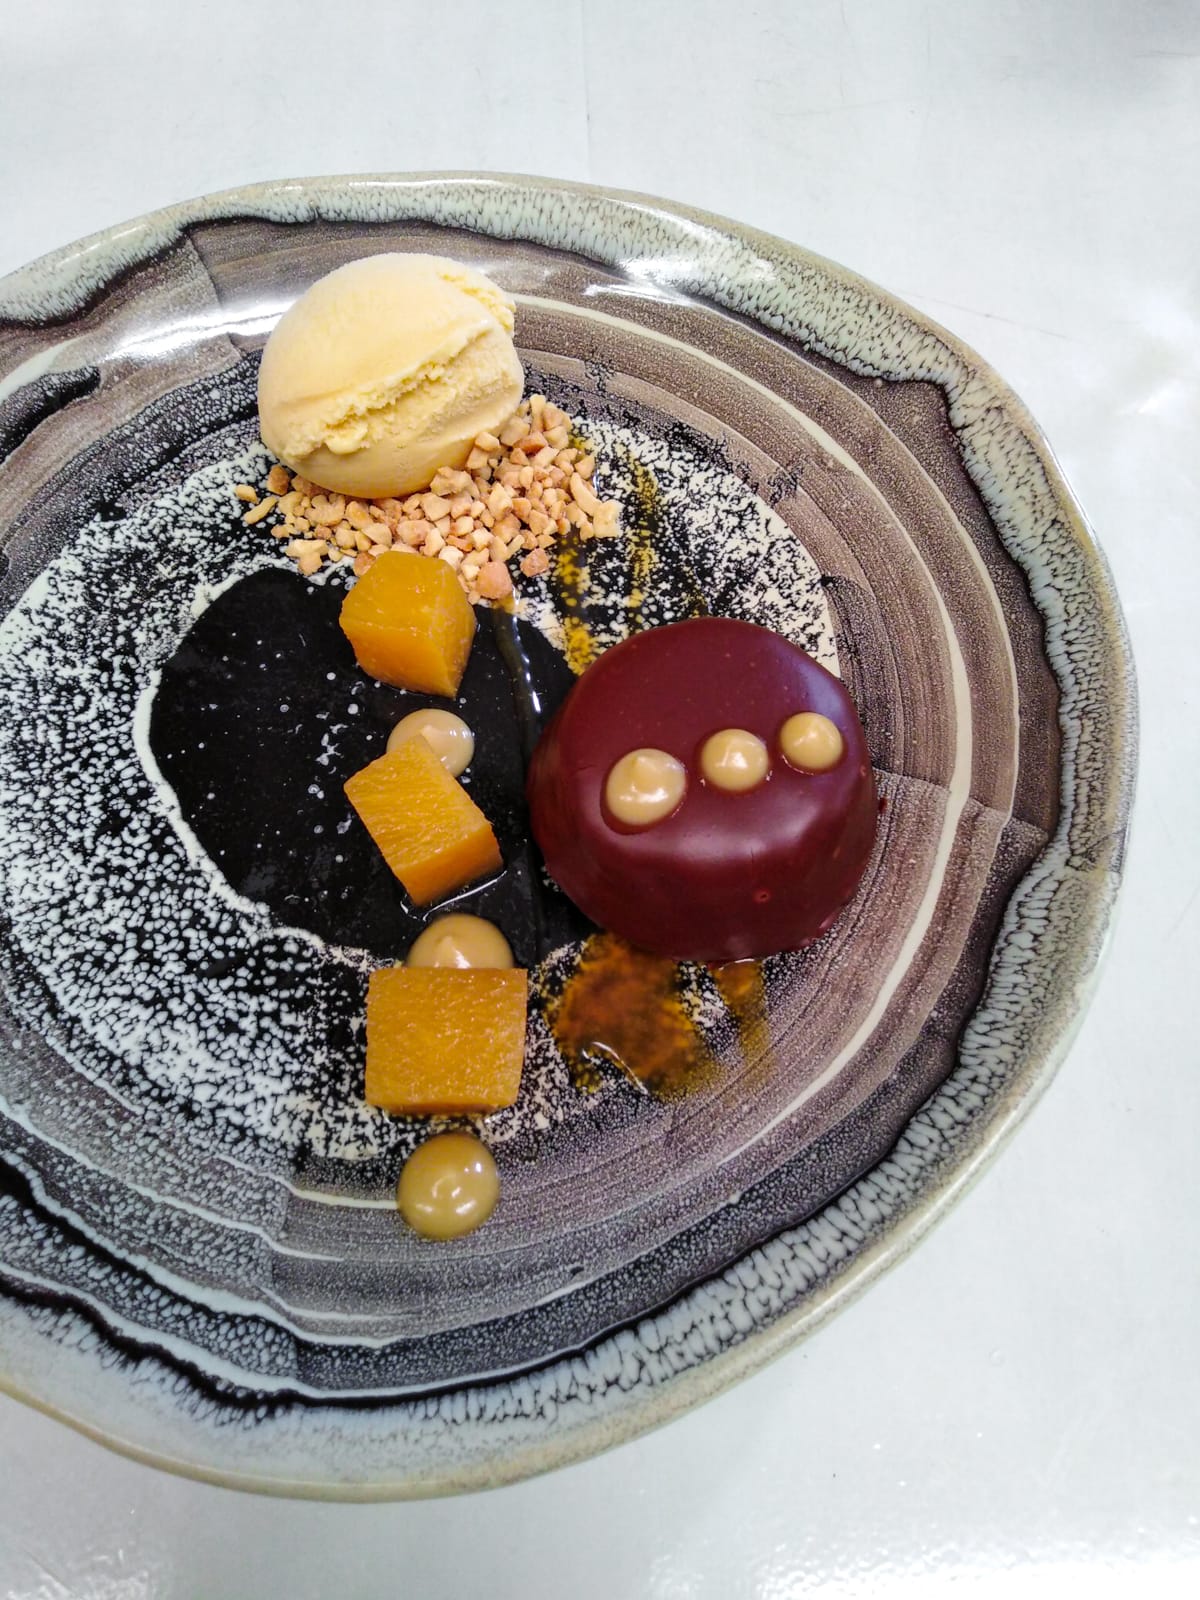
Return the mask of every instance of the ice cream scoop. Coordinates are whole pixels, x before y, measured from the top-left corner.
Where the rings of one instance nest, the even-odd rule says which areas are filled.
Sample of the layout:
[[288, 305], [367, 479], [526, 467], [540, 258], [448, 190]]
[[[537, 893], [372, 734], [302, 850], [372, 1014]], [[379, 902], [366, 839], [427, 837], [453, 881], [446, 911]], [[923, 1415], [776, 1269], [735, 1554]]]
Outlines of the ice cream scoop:
[[449, 259], [430, 255], [387, 253], [351, 262], [314, 283], [279, 321], [263, 352], [258, 394], [262, 439], [285, 464], [325, 489], [361, 497], [401, 496], [427, 487], [438, 467], [462, 467], [478, 433], [500, 428], [520, 402], [525, 377], [513, 343], [514, 305], [488, 277]]

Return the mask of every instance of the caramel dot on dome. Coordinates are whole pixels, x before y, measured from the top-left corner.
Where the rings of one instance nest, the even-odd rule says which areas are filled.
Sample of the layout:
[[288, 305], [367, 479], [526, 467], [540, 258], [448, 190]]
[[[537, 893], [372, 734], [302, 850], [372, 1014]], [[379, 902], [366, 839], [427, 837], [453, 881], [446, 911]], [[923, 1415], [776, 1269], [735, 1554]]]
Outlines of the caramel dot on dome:
[[770, 763], [769, 753], [764, 742], [748, 730], [737, 728], [726, 728], [715, 733], [706, 740], [701, 750], [700, 765], [704, 779], [713, 786], [732, 792], [745, 792], [758, 786], [766, 777]]
[[611, 817], [631, 828], [648, 827], [670, 816], [683, 800], [687, 785], [686, 769], [680, 761], [663, 750], [652, 748], [640, 748], [629, 752], [618, 760], [610, 770], [605, 787], [605, 802]]
[[813, 712], [802, 712], [787, 718], [780, 731], [780, 745], [785, 758], [790, 765], [800, 770], [816, 773], [830, 770], [841, 759], [844, 748], [843, 736], [835, 723], [821, 714]]

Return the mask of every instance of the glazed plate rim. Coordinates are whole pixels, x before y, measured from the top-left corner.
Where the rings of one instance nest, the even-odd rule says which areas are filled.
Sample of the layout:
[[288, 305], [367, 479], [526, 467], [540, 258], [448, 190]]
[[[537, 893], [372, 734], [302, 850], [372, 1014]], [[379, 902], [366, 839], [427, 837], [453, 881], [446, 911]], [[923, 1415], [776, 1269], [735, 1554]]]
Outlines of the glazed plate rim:
[[[779, 293], [772, 310], [755, 321], [861, 375], [934, 382], [941, 389], [965, 464], [1007, 549], [1030, 579], [1066, 579], [1030, 584], [1062, 695], [1062, 820], [1052, 842], [1011, 897], [1004, 925], [1040, 871], [1069, 889], [1066, 908], [1047, 927], [1056, 980], [1045, 999], [1019, 1013], [1027, 1039], [982, 1111], [938, 1129], [938, 1105], [969, 1067], [970, 1030], [995, 996], [991, 974], [950, 1078], [905, 1126], [896, 1150], [930, 1117], [933, 1134], [914, 1151], [911, 1193], [890, 1197], [891, 1214], [832, 1265], [826, 1264], [778, 1315], [669, 1378], [639, 1383], [634, 1400], [612, 1385], [600, 1403], [575, 1399], [576, 1417], [553, 1421], [522, 1443], [490, 1437], [487, 1419], [467, 1423], [477, 1436], [462, 1459], [440, 1468], [430, 1454], [378, 1464], [365, 1476], [293, 1477], [272, 1469], [270, 1443], [242, 1471], [187, 1457], [188, 1422], [177, 1411], [173, 1431], [138, 1399], [121, 1371], [92, 1371], [91, 1382], [108, 1384], [103, 1410], [124, 1420], [97, 1422], [73, 1398], [80, 1381], [70, 1353], [54, 1345], [55, 1370], [40, 1360], [37, 1388], [0, 1372], [0, 1389], [139, 1460], [226, 1486], [310, 1497], [382, 1501], [495, 1486], [576, 1461], [651, 1429], [750, 1374], [808, 1334], [909, 1251], [983, 1170], [1051, 1079], [1081, 1022], [1110, 930], [1133, 797], [1137, 735], [1136, 694], [1129, 642], [1107, 564], [1036, 423], [1003, 380], [962, 341], [882, 289], [818, 255], [735, 222], [653, 197], [556, 180], [501, 174], [451, 172], [314, 178], [260, 183], [172, 206], [86, 237], [0, 279], [0, 320], [51, 324], [88, 304], [109, 284], [172, 244], [193, 224], [253, 219], [276, 222], [441, 223], [498, 238], [519, 238], [616, 265], [640, 239], [645, 257], [666, 261], [668, 239], [688, 269], [671, 286], [726, 310], [742, 310], [736, 290], [767, 272]], [[990, 471], [982, 420], [1018, 449], [1032, 478], [1016, 497], [1037, 529], [1005, 524]], [[845, 1216], [884, 1161], [809, 1219], [738, 1259], [729, 1272], [764, 1250]], [[888, 336], [905, 341], [905, 363], [881, 363], [878, 327], [836, 320], [837, 295], [875, 309]], [[600, 1335], [586, 1349], [617, 1355], [645, 1336], [656, 1317], [706, 1291], [699, 1283], [631, 1328]], [[343, 1402], [296, 1413], [315, 1459], [322, 1458], [321, 1425]], [[1084, 805], [1069, 789], [1067, 766], [1087, 793], [1086, 838], [1077, 836]], [[1093, 631], [1080, 642], [1072, 634], [1071, 599]], [[372, 1409], [379, 1419], [403, 1415], [402, 1397]], [[504, 1377], [458, 1387], [486, 1394], [505, 1383]], [[1089, 716], [1087, 695], [1104, 697], [1106, 717]], [[26, 1329], [45, 1354], [50, 1342]], [[1072, 573], [1080, 588], [1063, 599]]]

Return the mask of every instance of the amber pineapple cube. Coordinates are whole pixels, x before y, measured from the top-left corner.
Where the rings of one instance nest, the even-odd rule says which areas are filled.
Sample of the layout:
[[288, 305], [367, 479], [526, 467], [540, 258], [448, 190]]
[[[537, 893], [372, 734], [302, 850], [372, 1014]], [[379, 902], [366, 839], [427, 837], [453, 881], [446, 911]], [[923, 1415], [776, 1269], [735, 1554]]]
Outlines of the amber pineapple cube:
[[352, 644], [358, 664], [370, 675], [389, 684], [419, 692], [453, 697], [457, 692], [468, 658], [476, 627], [474, 611], [452, 569], [444, 562], [407, 551], [390, 551], [380, 556], [349, 592], [341, 607], [340, 624]]
[[501, 870], [503, 863], [495, 835], [485, 815], [446, 768], [425, 739], [418, 735], [369, 764], [345, 784], [346, 795], [391, 868], [415, 903], [422, 906], [490, 872]]
[[521, 969], [393, 968], [374, 972], [369, 979], [367, 1004], [366, 1101], [393, 1114], [446, 1114], [493, 1111], [514, 1103], [519, 1090], [524, 1053], [528, 975]]

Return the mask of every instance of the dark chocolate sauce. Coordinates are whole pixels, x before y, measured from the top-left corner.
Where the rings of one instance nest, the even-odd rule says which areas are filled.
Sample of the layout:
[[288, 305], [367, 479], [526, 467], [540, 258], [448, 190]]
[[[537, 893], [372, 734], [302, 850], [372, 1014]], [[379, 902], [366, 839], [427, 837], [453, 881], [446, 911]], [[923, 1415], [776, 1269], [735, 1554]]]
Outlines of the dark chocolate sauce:
[[[236, 892], [263, 903], [281, 923], [310, 930], [332, 943], [364, 948], [379, 959], [399, 959], [430, 918], [452, 906], [488, 918], [504, 930], [519, 963], [531, 966], [551, 949], [585, 935], [590, 925], [545, 878], [530, 840], [524, 792], [527, 753], [574, 680], [562, 657], [537, 630], [504, 612], [483, 613], [458, 698], [453, 702], [384, 686], [362, 674], [337, 620], [345, 590], [337, 581], [315, 586], [297, 574], [274, 569], [249, 576], [217, 597], [194, 625], [164, 668], [152, 712], [149, 741], [160, 769], [176, 793], [184, 819]], [[431, 907], [414, 908], [345, 798], [344, 781], [384, 751], [389, 731], [402, 716], [425, 705], [453, 706], [476, 734], [475, 758], [461, 780], [493, 824], [507, 867], [498, 877]]]

